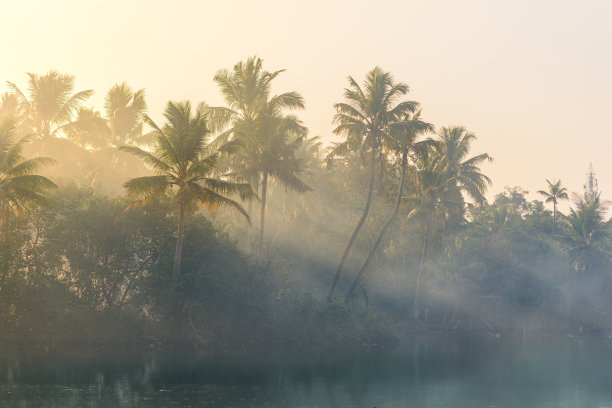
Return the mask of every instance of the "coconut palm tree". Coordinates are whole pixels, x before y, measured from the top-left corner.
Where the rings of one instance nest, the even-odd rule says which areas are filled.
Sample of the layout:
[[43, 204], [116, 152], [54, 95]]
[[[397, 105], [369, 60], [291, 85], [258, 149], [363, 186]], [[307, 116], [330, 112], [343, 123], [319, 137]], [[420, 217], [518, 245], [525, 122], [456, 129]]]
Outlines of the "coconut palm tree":
[[111, 132], [112, 145], [119, 146], [125, 144], [142, 144], [148, 140], [147, 135], [143, 135], [143, 116], [147, 108], [144, 89], [135, 91], [125, 83], [116, 84], [106, 93], [104, 108]]
[[44, 166], [53, 164], [55, 160], [45, 157], [38, 157], [24, 160], [22, 153], [23, 146], [30, 141], [28, 136], [16, 140], [15, 134], [16, 130], [13, 120], [5, 119], [0, 122], [0, 226], [2, 261], [2, 271], [3, 277], [7, 276], [9, 269], [9, 223], [11, 215], [23, 215], [29, 203], [41, 205], [49, 203], [46, 193], [49, 189], [55, 187], [54, 183], [45, 177], [35, 174], [38, 169]]
[[168, 102], [164, 114], [167, 123], [162, 127], [157, 126], [148, 116], [144, 115], [145, 122], [153, 129], [155, 136], [154, 150], [152, 153], [135, 146], [121, 146], [120, 149], [135, 155], [155, 171], [158, 175], [134, 178], [126, 182], [124, 186], [133, 201], [125, 210], [145, 205], [152, 200], [164, 195], [171, 194], [177, 207], [178, 215], [177, 237], [173, 268], [173, 278], [177, 280], [180, 270], [184, 232], [184, 220], [186, 214], [194, 211], [199, 207], [207, 207], [212, 213], [220, 206], [226, 206], [235, 209], [249, 221], [249, 216], [240, 204], [224, 195], [237, 193], [242, 200], [252, 198], [254, 194], [249, 184], [233, 182], [217, 176], [216, 170], [219, 151], [210, 151], [207, 141], [209, 132], [206, 126], [205, 104], [200, 104], [193, 113], [191, 104], [187, 102]]
[[68, 74], [61, 74], [56, 71], [49, 71], [45, 76], [27, 72], [29, 97], [24, 94], [14, 83], [8, 82], [9, 87], [17, 96], [27, 116], [27, 124], [33, 133], [45, 142], [56, 136], [65, 126], [71, 122], [81, 104], [93, 94], [93, 90], [81, 91], [73, 94], [75, 77]]
[[92, 108], [80, 107], [77, 114], [75, 121], [65, 126], [65, 133], [69, 140], [73, 141], [84, 148], [89, 148], [98, 149], [108, 147], [111, 141], [111, 131], [106, 120], [101, 116], [99, 111], [96, 111]]
[[402, 202], [404, 198], [404, 192], [405, 180], [409, 162], [409, 158], [412, 157], [412, 165], [414, 165], [416, 160], [416, 155], [421, 153], [431, 144], [430, 140], [417, 142], [417, 138], [421, 135], [434, 129], [433, 125], [420, 120], [420, 111], [416, 111], [418, 112], [406, 114], [402, 120], [389, 125], [390, 131], [383, 139], [383, 146], [389, 151], [396, 156], [396, 162], [400, 162], [400, 176], [398, 192], [392, 212], [380, 231], [377, 238], [374, 243], [346, 296], [345, 303], [351, 299], [376, 251], [385, 233], [394, 221], [399, 211]]
[[434, 140], [434, 149], [438, 159], [438, 164], [441, 168], [441, 170], [447, 173], [447, 177], [455, 179], [455, 186], [475, 202], [480, 204], [486, 202], [484, 194], [491, 184], [491, 180], [480, 171], [480, 165], [486, 162], [491, 162], [492, 158], [486, 153], [481, 154], [467, 159], [471, 147], [471, 143], [476, 140], [476, 136], [472, 133], [468, 132], [462, 127], [454, 127], [448, 128], [444, 127]]
[[568, 200], [568, 196], [566, 188], [561, 187], [561, 181], [559, 180], [553, 183], [546, 179], [548, 186], [547, 191], [543, 190], [539, 190], [538, 193], [546, 198], [545, 202], [548, 203], [553, 202], [553, 225], [552, 234], [555, 234], [557, 215], [557, 205], [560, 200]]
[[271, 178], [287, 188], [300, 192], [310, 191], [310, 187], [300, 177], [304, 169], [304, 162], [296, 155], [300, 150], [307, 135], [307, 130], [294, 115], [282, 115], [280, 108], [272, 101], [259, 110], [254, 120], [239, 120], [234, 125], [232, 141], [237, 148], [231, 159], [232, 175], [244, 180], [257, 180], [261, 187], [258, 250], [258, 258], [263, 260], [263, 252], [264, 232], [268, 182]]
[[349, 253], [356, 238], [368, 215], [372, 199], [375, 175], [375, 170], [383, 139], [390, 131], [389, 126], [406, 115], [412, 113], [416, 110], [417, 103], [412, 101], [398, 101], [398, 99], [408, 93], [409, 89], [405, 83], [396, 83], [390, 73], [383, 71], [380, 67], [376, 67], [367, 74], [362, 87], [352, 77], [348, 77], [349, 87], [345, 89], [344, 95], [346, 102], [335, 104], [336, 113], [333, 121], [335, 125], [334, 133], [345, 137], [344, 141], [334, 145], [328, 156], [328, 163], [332, 161], [335, 156], [341, 156], [349, 154], [358, 154], [364, 158], [369, 155], [369, 185], [362, 214], [347, 243], [333, 278], [327, 298], [331, 302], [333, 293]]
[[475, 135], [460, 127], [448, 128], [444, 127], [432, 140], [432, 146], [423, 159], [419, 173], [420, 202], [419, 211], [426, 221], [426, 227], [422, 252], [418, 270], [413, 305], [414, 318], [419, 318], [419, 300], [421, 279], [425, 269], [425, 264], [428, 252], [432, 230], [436, 222], [441, 219], [443, 228], [447, 229], [447, 224], [462, 220], [465, 208], [464, 194], [476, 203], [481, 204], [487, 202], [484, 194], [492, 181], [480, 171], [480, 165], [485, 162], [493, 160], [487, 153], [468, 158], [471, 143], [476, 139]]
[[212, 130], [220, 132], [215, 141], [217, 147], [230, 141], [237, 147], [227, 162], [228, 171], [244, 180], [248, 181], [253, 187], [261, 195], [258, 247], [257, 251], [259, 260], [263, 258], [263, 246], [268, 180], [271, 177], [286, 187], [301, 192], [311, 189], [298, 177], [303, 170], [303, 166], [295, 154], [306, 136], [307, 130], [295, 116], [285, 114], [286, 110], [304, 109], [304, 100], [298, 92], [288, 92], [271, 96], [271, 83], [283, 70], [272, 72], [263, 70], [263, 60], [256, 57], [250, 57], [246, 61], [235, 64], [232, 70], [219, 70], [213, 79], [220, 88], [228, 107], [207, 107]]

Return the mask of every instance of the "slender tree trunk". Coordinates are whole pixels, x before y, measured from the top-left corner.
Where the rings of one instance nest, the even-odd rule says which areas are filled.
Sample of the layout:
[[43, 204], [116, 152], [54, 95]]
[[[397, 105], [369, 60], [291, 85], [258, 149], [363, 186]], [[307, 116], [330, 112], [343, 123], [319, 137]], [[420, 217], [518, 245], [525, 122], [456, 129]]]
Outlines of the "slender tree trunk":
[[[253, 198], [250, 198], [248, 202], [248, 213], [252, 220], [253, 219], [252, 214], [253, 214], [252, 209], [253, 211]], [[252, 181], [252, 186], [253, 190], [257, 193], [259, 193], [259, 176], [257, 176], [257, 180]], [[252, 224], [250, 223], [249, 223], [247, 228], [250, 230], [252, 228]]]
[[433, 213], [429, 218], [427, 226], [426, 233], [425, 241], [422, 253], [418, 271], [415, 293], [413, 304], [413, 314], [414, 318], [419, 319], [419, 301], [420, 285], [421, 279], [425, 264], [425, 260], [426, 260], [429, 242], [431, 229], [431, 225], [433, 220]]
[[259, 238], [258, 247], [258, 258], [260, 261], [263, 260], [263, 248], [264, 234], [265, 216], [265, 212], [267, 197], [267, 189], [268, 173], [264, 172], [262, 183], [262, 191], [260, 213]]
[[362, 215], [360, 219], [348, 241], [334, 276], [327, 298], [329, 302], [331, 302], [333, 293], [345, 262], [356, 238], [368, 215], [372, 198], [375, 174], [376, 154], [376, 149], [372, 148], [371, 156], [369, 188], [365, 205]]
[[384, 186], [384, 175], [385, 159], [383, 154], [381, 150], [379, 157], [380, 173], [378, 188], [381, 193]]
[[173, 277], [176, 281], [179, 275], [181, 263], [182, 255], [182, 249], [184, 237], [184, 226], [185, 208], [181, 205], [179, 205], [178, 221], [177, 236], [176, 246], [174, 260], [173, 273]]
[[10, 261], [9, 260], [10, 255], [9, 246], [9, 213], [7, 204], [3, 204], [1, 208], [0, 220], [1, 224], [1, 239], [2, 271], [2, 276], [4, 279], [8, 278]]
[[556, 223], [556, 213], [557, 215], [556, 206], [556, 202], [553, 202], [553, 228], [552, 233], [553, 237], [555, 235]]
[[403, 195], [407, 163], [407, 152], [404, 152], [402, 156], [400, 184], [395, 206], [392, 213], [381, 230], [375, 242], [357, 275], [345, 299], [345, 303], [349, 301], [353, 296], [356, 289], [363, 275], [374, 255], [387, 229], [391, 225], [398, 213]]

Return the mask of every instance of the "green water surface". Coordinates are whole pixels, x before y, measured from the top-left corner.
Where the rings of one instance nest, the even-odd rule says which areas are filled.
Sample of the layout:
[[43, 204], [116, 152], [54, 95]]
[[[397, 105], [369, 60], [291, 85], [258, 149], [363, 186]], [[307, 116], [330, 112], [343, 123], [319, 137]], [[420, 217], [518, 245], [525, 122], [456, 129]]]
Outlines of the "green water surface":
[[492, 408], [567, 407], [612, 407], [612, 341], [607, 339], [517, 340], [504, 339], [462, 340], [443, 338], [421, 338], [392, 351], [294, 353], [286, 352], [218, 353], [213, 356], [191, 352], [140, 352], [128, 350], [100, 351], [0, 351], [0, 407], [238, 407], [322, 407], [361, 407], [365, 408], [418, 407]]

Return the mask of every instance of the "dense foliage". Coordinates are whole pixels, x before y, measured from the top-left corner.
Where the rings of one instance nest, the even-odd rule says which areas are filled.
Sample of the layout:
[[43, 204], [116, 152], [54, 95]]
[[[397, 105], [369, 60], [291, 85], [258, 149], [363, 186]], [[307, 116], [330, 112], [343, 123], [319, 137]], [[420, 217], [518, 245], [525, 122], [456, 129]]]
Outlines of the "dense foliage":
[[0, 278], [0, 342], [51, 347], [64, 344], [185, 345], [221, 350], [261, 347], [318, 347], [390, 345], [411, 333], [428, 330], [473, 333], [609, 334], [612, 326], [607, 310], [612, 306], [612, 248], [606, 201], [601, 197], [592, 168], [583, 192], [575, 194], [567, 215], [560, 208], [569, 195], [560, 181], [554, 180], [539, 192], [547, 201], [529, 200], [527, 192], [517, 187], [507, 188], [489, 203], [484, 196], [491, 182], [480, 167], [491, 159], [487, 153], [471, 155], [475, 135], [461, 127], [435, 127], [424, 120], [418, 103], [404, 98], [409, 88], [378, 67], [368, 73], [362, 86], [350, 76], [344, 102], [336, 103], [335, 130], [341, 141], [326, 148], [309, 135], [298, 117], [287, 112], [306, 106], [298, 92], [271, 94], [272, 81], [283, 71], [265, 71], [259, 58], [252, 58], [214, 76], [228, 107], [211, 107], [203, 103], [193, 110], [188, 102], [168, 102], [164, 124], [158, 125], [146, 116], [145, 90], [133, 91], [125, 82], [108, 90], [103, 113], [83, 106], [92, 91], [74, 92], [74, 77], [52, 71], [45, 75], [29, 74], [28, 94], [12, 84], [0, 103], [0, 228], [2, 267]]

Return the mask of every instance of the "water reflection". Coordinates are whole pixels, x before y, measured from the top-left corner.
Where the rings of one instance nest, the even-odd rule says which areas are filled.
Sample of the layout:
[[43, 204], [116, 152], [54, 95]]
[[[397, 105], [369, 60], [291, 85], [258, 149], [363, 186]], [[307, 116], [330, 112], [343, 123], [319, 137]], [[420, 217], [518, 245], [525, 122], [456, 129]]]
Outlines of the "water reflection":
[[0, 352], [0, 407], [11, 407], [278, 407], [492, 407], [612, 407], [612, 344], [606, 341], [537, 341], [516, 344], [503, 339], [480, 342], [439, 339], [419, 340], [401, 350], [383, 353], [377, 352], [354, 354], [331, 353], [314, 355], [237, 355], [211, 358], [187, 353], [86, 352], [56, 353], [28, 353]]

